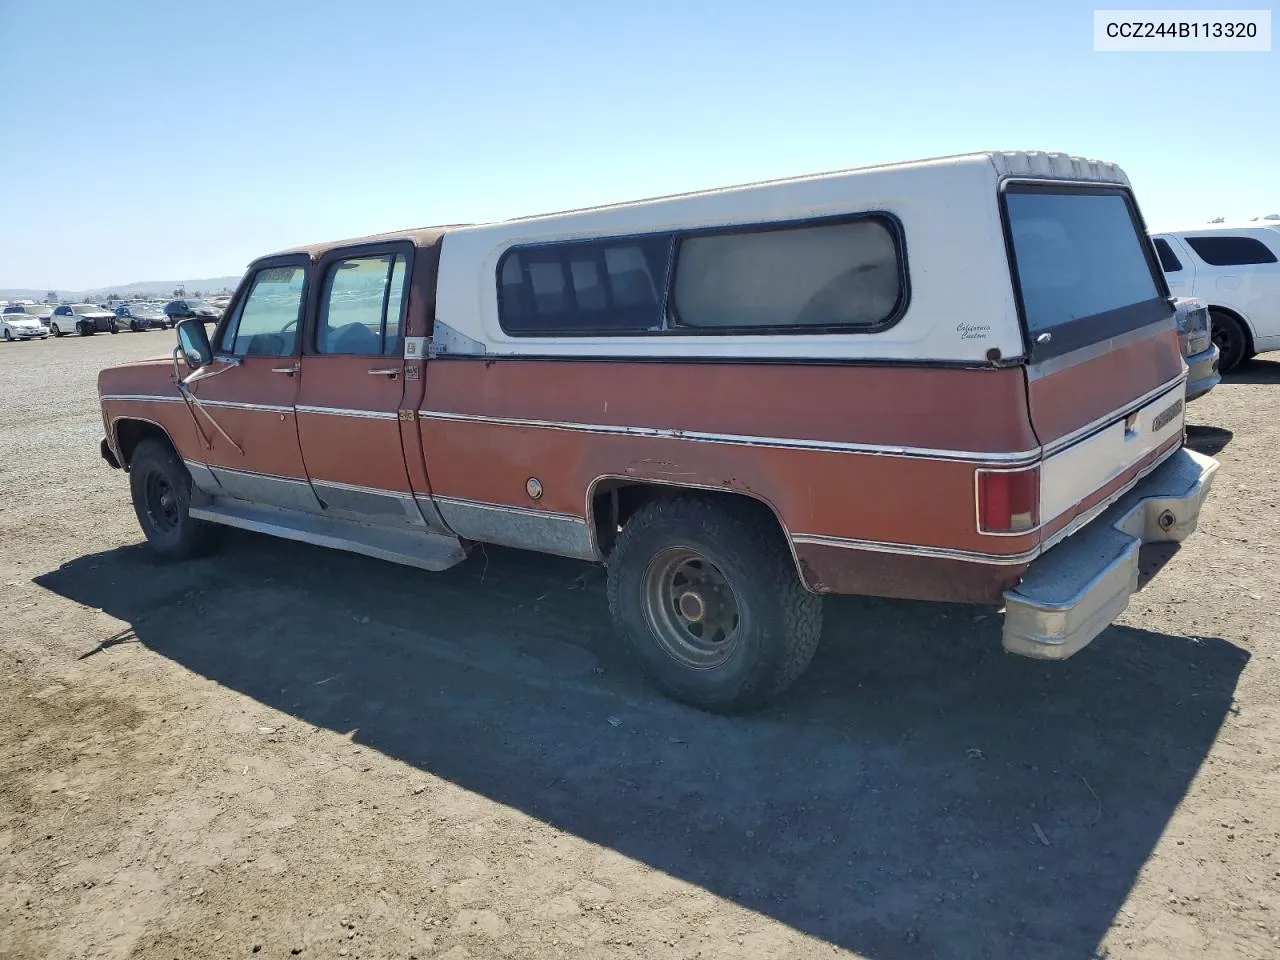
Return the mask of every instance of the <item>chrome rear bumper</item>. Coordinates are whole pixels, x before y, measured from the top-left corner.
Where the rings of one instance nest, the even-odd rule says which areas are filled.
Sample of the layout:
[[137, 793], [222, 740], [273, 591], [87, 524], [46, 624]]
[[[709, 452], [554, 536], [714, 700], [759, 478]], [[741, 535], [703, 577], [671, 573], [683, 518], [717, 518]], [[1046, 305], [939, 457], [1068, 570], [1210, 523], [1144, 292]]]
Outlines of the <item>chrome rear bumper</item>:
[[1183, 447], [1095, 520], [1035, 560], [1018, 586], [1005, 592], [1004, 648], [1012, 653], [1038, 659], [1066, 659], [1083, 648], [1124, 611], [1138, 586], [1139, 550], [1142, 544], [1183, 540], [1195, 530], [1199, 513], [1219, 464], [1213, 459]]

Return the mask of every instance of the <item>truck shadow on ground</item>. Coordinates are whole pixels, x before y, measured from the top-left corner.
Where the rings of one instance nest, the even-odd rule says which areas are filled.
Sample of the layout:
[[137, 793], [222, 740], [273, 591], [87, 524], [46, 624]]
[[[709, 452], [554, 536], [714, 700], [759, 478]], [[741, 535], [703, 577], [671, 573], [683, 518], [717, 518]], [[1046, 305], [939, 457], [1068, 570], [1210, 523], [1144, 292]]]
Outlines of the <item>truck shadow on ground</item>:
[[428, 574], [343, 554], [232, 531], [218, 556], [174, 567], [159, 566], [141, 546], [81, 558], [37, 580], [43, 587], [126, 621], [144, 646], [239, 693], [315, 725], [352, 734], [352, 740], [841, 947], [881, 960], [943, 956], [1078, 958], [1092, 955], [1216, 738], [1249, 655], [1224, 639], [1176, 637], [1116, 626], [1070, 663], [1040, 664], [1003, 655], [996, 613], [956, 606], [837, 598], [828, 604], [823, 645], [809, 673], [779, 705], [753, 717], [719, 718], [669, 703], [633, 676], [610, 634], [598, 567], [493, 548], [445, 574]]
[[1234, 437], [1233, 432], [1224, 428], [1205, 425], [1188, 424], [1186, 428], [1186, 445], [1190, 448], [1207, 456], [1215, 456], [1223, 450], [1231, 441]]

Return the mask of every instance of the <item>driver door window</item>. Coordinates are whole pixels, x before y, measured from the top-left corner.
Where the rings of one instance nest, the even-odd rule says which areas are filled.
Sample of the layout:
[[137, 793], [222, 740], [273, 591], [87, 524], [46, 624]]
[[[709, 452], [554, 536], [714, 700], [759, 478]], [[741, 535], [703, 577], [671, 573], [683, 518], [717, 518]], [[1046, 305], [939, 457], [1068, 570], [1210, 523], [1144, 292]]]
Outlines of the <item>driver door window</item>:
[[222, 350], [237, 356], [292, 356], [295, 352], [303, 300], [305, 270], [300, 264], [265, 268], [258, 271], [246, 296], [242, 299], [221, 338]]

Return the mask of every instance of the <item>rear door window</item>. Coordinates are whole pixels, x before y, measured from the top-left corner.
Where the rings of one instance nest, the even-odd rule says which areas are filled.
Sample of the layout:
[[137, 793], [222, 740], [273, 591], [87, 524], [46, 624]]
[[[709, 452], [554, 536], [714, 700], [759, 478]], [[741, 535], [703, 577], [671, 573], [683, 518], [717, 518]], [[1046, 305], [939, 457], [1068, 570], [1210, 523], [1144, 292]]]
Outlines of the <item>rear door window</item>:
[[1045, 359], [1170, 317], [1173, 311], [1155, 271], [1156, 258], [1126, 193], [1119, 190], [1077, 190], [1071, 188], [1016, 184], [1005, 190], [1005, 203], [1017, 288], [1034, 359]]

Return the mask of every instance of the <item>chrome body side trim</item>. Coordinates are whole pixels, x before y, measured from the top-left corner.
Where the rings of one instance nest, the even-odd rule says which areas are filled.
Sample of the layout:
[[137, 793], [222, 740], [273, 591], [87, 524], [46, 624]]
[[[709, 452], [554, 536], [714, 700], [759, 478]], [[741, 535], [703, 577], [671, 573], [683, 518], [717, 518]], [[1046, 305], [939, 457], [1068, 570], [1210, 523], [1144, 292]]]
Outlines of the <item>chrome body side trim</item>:
[[398, 420], [398, 412], [321, 406], [315, 405], [298, 405], [295, 409], [300, 414], [310, 414], [367, 419]]
[[1014, 452], [985, 452], [950, 450], [904, 446], [791, 438], [783, 438], [619, 425], [607, 425], [515, 418], [424, 410], [419, 410], [420, 419], [475, 423], [601, 434], [634, 436], [753, 446], [780, 449], [802, 449], [963, 462], [996, 463], [1004, 465], [1018, 465], [1034, 463], [1040, 456], [1039, 448]]
[[1179, 375], [1136, 398], [1126, 404], [1055, 440], [1043, 448], [1043, 454], [1046, 458], [1126, 417], [1131, 413], [1146, 405], [1161, 395], [1183, 385], [1188, 377], [1184, 364], [1184, 370]]
[[193, 393], [204, 407], [215, 408], [270, 412], [277, 413], [292, 413], [294, 408], [290, 406], [241, 402], [220, 400], [212, 400], [200, 398]]
[[[295, 409], [291, 406], [264, 404], [220, 400], [204, 399], [193, 393], [203, 406], [213, 408], [252, 410], [281, 413], [291, 413]], [[179, 395], [168, 396], [164, 395], [108, 394], [102, 394], [100, 400], [182, 403], [184, 399]]]
[[130, 401], [176, 403], [183, 403], [182, 396], [176, 394], [172, 395], [149, 395], [127, 394], [103, 394], [99, 396], [100, 401]]
[[802, 533], [790, 536], [793, 544], [831, 547], [877, 553], [885, 553], [969, 562], [992, 565], [1018, 565], [1027, 564], [1038, 556], [1042, 550], [1038, 547], [1015, 554], [992, 554], [947, 548], [833, 537]]

